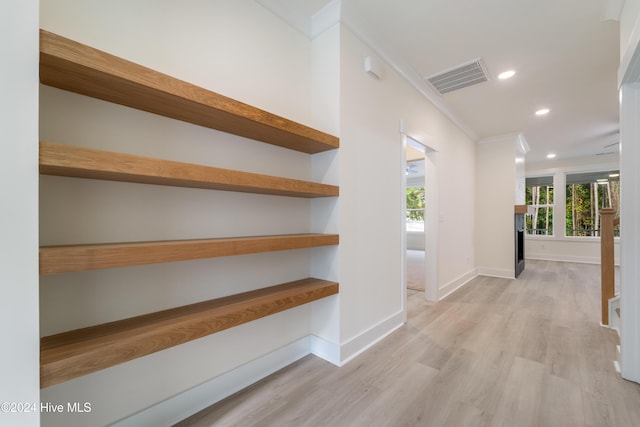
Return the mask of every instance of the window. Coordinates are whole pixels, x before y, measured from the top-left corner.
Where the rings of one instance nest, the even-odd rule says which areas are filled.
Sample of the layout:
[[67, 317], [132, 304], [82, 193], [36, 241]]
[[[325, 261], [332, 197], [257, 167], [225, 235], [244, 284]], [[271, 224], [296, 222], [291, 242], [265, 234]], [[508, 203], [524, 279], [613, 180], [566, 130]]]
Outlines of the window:
[[[620, 209], [620, 190], [619, 171], [607, 171], [603, 172], [575, 173], [566, 175], [566, 236], [589, 236], [598, 237], [600, 233], [600, 208], [614, 208], [616, 212], [615, 217], [619, 217]], [[614, 227], [614, 235], [619, 237], [619, 225]]]
[[421, 186], [422, 187], [408, 187], [406, 190], [406, 215], [407, 231], [413, 231], [424, 232], [424, 219], [425, 197], [425, 188]]
[[552, 175], [542, 177], [526, 178], [526, 203], [529, 207], [526, 217], [526, 231], [528, 235], [545, 235], [549, 236], [553, 235], [554, 188]]

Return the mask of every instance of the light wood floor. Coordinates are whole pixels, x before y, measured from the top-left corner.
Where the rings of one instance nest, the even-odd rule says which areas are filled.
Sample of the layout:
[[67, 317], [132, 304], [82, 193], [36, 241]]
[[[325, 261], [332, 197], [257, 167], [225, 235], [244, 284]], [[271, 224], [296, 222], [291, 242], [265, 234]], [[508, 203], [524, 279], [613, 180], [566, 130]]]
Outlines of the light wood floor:
[[593, 426], [640, 426], [640, 385], [622, 380], [613, 369], [617, 339], [616, 333], [599, 325], [599, 266], [536, 261], [528, 261], [524, 273], [516, 281], [479, 277], [440, 303], [426, 303], [420, 293], [409, 291], [408, 323], [384, 340], [342, 368], [338, 368], [314, 356], [309, 356], [179, 424], [183, 426], [443, 426], [460, 427], [483, 426]]

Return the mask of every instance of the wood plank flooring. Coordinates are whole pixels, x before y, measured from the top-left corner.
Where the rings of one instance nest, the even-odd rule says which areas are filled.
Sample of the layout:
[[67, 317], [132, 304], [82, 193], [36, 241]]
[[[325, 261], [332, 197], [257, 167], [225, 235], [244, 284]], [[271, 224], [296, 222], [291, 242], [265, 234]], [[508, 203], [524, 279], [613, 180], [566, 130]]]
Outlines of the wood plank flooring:
[[620, 427], [640, 425], [640, 385], [622, 380], [613, 368], [617, 338], [615, 331], [599, 326], [599, 266], [527, 260], [527, 268], [517, 280], [479, 277], [438, 304], [425, 302], [421, 293], [409, 291], [407, 324], [340, 369], [314, 356], [309, 356], [178, 424], [184, 426], [433, 426], [460, 427], [485, 426], [555, 426]]

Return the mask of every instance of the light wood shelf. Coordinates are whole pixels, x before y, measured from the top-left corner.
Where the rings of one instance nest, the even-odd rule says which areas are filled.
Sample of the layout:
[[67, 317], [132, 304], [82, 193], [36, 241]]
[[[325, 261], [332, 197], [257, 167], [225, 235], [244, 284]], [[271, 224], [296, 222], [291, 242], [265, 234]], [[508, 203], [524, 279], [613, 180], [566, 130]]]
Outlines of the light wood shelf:
[[337, 234], [291, 234], [283, 235], [202, 239], [117, 243], [52, 246], [44, 246], [40, 248], [40, 274], [44, 275], [150, 264], [239, 255], [336, 245], [340, 242]]
[[283, 284], [131, 318], [45, 337], [41, 338], [41, 388], [46, 387], [119, 364], [273, 314], [338, 293], [338, 283], [311, 278]]
[[40, 173], [48, 175], [131, 182], [137, 183], [254, 193], [298, 197], [309, 198], [338, 196], [340, 189], [336, 186], [212, 167], [99, 150], [69, 146], [47, 142], [40, 142]]
[[40, 30], [40, 79], [43, 84], [206, 127], [291, 149], [311, 154], [338, 148], [340, 140], [336, 137], [172, 77], [44, 30]]
[[[42, 84], [290, 149], [312, 154], [339, 148], [339, 139], [333, 136], [60, 36], [40, 30], [40, 79]], [[41, 388], [46, 387], [119, 364], [322, 298], [338, 293], [338, 283], [309, 278], [275, 286], [49, 336], [41, 339]], [[40, 174], [82, 178], [310, 198], [338, 196], [339, 188], [335, 186], [120, 153], [40, 142]], [[301, 234], [162, 241], [45, 246], [40, 248], [40, 274], [44, 275], [160, 263], [338, 245], [338, 234]]]
[[514, 214], [526, 214], [527, 212], [527, 205], [514, 205]]

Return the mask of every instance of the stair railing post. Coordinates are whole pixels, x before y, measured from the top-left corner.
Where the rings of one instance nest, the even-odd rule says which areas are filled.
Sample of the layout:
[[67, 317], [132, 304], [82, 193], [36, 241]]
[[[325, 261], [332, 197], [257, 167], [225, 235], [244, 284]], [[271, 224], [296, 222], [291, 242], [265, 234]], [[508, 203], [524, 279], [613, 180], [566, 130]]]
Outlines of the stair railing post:
[[609, 321], [608, 304], [610, 299], [614, 297], [614, 282], [615, 278], [614, 267], [614, 219], [615, 209], [609, 208], [604, 208], [600, 210], [601, 219], [600, 224], [601, 268], [601, 293], [602, 325], [608, 325]]

